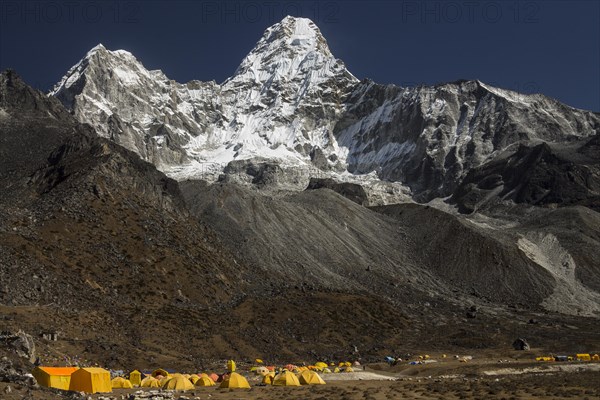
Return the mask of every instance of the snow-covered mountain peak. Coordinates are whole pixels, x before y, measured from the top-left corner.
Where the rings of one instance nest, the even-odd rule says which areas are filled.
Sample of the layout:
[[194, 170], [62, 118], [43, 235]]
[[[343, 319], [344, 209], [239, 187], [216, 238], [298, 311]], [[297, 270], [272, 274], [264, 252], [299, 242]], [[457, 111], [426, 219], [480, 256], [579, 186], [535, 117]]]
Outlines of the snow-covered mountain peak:
[[262, 37], [242, 62], [233, 76], [224, 83], [224, 87], [232, 86], [236, 87], [242, 84], [252, 83], [261, 85], [266, 84], [270, 87], [274, 83], [285, 82], [294, 80], [305, 85], [325, 80], [335, 76], [352, 81], [358, 81], [345, 67], [342, 61], [336, 59], [329, 50], [325, 39], [318, 28], [310, 19], [287, 16], [280, 22], [266, 29]]
[[279, 46], [283, 45], [287, 46], [296, 47], [299, 49], [318, 49], [323, 52], [330, 54], [326, 41], [319, 29], [310, 19], [304, 18], [298, 18], [287, 16], [280, 22], [268, 28], [265, 32], [259, 43], [265, 41], [271, 43], [275, 43]]
[[99, 52], [106, 51], [106, 50], [105, 46], [101, 43], [100, 43], [94, 47], [88, 51], [88, 52], [84, 58], [87, 58], [94, 54], [94, 53]]
[[[136, 58], [130, 52], [123, 50], [109, 51], [101, 44], [99, 44], [86, 53], [85, 57], [72, 67], [56, 86], [51, 90], [50, 94], [60, 98], [63, 95], [73, 86], [85, 84], [85, 76], [103, 76], [107, 80], [117, 81], [126, 86], [130, 86], [136, 84], [140, 84], [143, 78], [151, 78], [150, 74]], [[72, 107], [72, 99], [68, 99], [66, 105], [70, 110]], [[154, 75], [153, 79], [160, 75], [153, 71]]]

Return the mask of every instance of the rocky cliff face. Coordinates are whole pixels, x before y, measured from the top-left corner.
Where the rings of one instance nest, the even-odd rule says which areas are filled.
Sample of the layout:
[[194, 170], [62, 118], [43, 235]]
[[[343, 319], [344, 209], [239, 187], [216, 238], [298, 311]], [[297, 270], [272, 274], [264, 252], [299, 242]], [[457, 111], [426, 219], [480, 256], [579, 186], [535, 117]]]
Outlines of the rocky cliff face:
[[405, 88], [379, 85], [367, 80], [358, 85], [348, 100], [349, 107], [345, 115], [336, 125], [335, 136], [340, 147], [348, 149], [347, 166], [350, 172], [361, 174], [377, 169], [380, 179], [405, 182], [421, 201], [448, 196], [470, 170], [495, 157], [499, 152], [519, 143], [560, 142], [571, 142], [600, 132], [600, 118], [596, 114], [574, 109], [541, 95], [526, 95], [495, 88], [476, 81], [462, 81], [431, 87]]
[[558, 144], [541, 143], [536, 145], [521, 145], [513, 152], [507, 152], [476, 168], [471, 169], [454, 193], [451, 200], [457, 204], [461, 212], [471, 212], [484, 209], [500, 201], [510, 200], [516, 203], [525, 203], [534, 205], [551, 207], [573, 205], [583, 205], [600, 212], [600, 154], [598, 150], [600, 134], [588, 139], [580, 140], [568, 145], [564, 143]]
[[305, 186], [311, 176], [357, 181], [390, 181], [409, 186], [416, 199], [425, 201], [438, 196], [449, 196], [469, 170], [493, 158], [499, 152], [519, 143], [566, 142], [600, 133], [600, 118], [596, 114], [571, 108], [541, 95], [525, 95], [492, 87], [478, 81], [463, 81], [428, 87], [406, 88], [380, 85], [368, 80], [359, 82], [330, 51], [318, 28], [308, 19], [288, 17], [268, 29], [242, 62], [233, 76], [222, 83], [193, 81], [183, 84], [170, 80], [160, 71], [149, 71], [131, 54], [123, 50], [109, 51], [99, 44], [65, 75], [52, 92], [80, 121], [90, 123], [103, 136], [125, 146], [176, 179], [198, 178], [215, 179], [231, 161], [260, 159], [277, 163], [284, 171], [304, 171], [299, 186]]

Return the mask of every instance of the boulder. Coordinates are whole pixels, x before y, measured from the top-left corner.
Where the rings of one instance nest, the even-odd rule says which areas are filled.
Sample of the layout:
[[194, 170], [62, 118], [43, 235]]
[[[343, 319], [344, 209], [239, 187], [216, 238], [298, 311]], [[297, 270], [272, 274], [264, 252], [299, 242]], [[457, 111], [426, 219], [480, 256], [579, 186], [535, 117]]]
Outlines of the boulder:
[[515, 340], [512, 345], [515, 350], [530, 350], [530, 347], [525, 338], [519, 338]]

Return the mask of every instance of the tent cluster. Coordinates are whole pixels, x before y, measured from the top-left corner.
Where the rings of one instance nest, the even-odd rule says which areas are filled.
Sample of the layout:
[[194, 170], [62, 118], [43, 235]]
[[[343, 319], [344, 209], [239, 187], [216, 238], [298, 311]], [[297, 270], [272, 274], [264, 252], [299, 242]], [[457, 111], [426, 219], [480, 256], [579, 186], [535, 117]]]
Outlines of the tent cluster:
[[250, 368], [250, 371], [263, 376], [271, 372], [273, 376], [279, 374], [285, 370], [298, 374], [299, 374], [305, 371], [313, 371], [326, 374], [330, 373], [353, 372], [355, 367], [359, 367], [360, 363], [356, 361], [353, 363], [347, 361], [337, 364], [333, 363], [329, 364], [322, 362], [318, 362], [313, 365], [307, 365], [299, 366], [292, 364], [288, 364], [282, 367], [268, 366], [254, 366]]
[[279, 372], [280, 373], [270, 372], [264, 375], [261, 383], [265, 385], [280, 386], [290, 386], [313, 385], [322, 385], [326, 383], [316, 371], [308, 369], [295, 373], [284, 369]]
[[[33, 374], [40, 385], [65, 390], [70, 390], [88, 393], [108, 393], [116, 389], [130, 389], [135, 387], [150, 388], [161, 388], [165, 390], [185, 391], [200, 387], [209, 387], [218, 385], [219, 388], [232, 388], [249, 389], [250, 385], [244, 376], [235, 371], [237, 366], [233, 360], [228, 360], [227, 365], [227, 372], [221, 375], [213, 373], [190, 374], [172, 373], [164, 369], [157, 369], [145, 373], [135, 370], [129, 373], [129, 379], [119, 375], [111, 379], [111, 373], [103, 368], [46, 367], [41, 366], [34, 369]], [[323, 362], [319, 362], [314, 365], [308, 366], [298, 366], [289, 364], [282, 368], [260, 365], [250, 370], [262, 377], [262, 383], [277, 386], [292, 386], [326, 384], [318, 372], [326, 373], [346, 371], [352, 372], [352, 364], [347, 362], [329, 365]], [[257, 363], [262, 364], [262, 360], [256, 359]], [[116, 373], [122, 374], [123, 370]]]
[[553, 356], [555, 355], [535, 357], [536, 361], [549, 362], [554, 362], [575, 361], [573, 360], [582, 361], [600, 361], [600, 355], [598, 354], [591, 355], [588, 353], [581, 353], [574, 356], [562, 355]]
[[142, 373], [136, 370], [131, 372], [128, 379], [121, 376], [116, 376], [111, 380], [110, 372], [101, 368], [53, 367], [38, 366], [34, 369], [32, 373], [39, 385], [59, 389], [90, 393], [108, 393], [115, 389], [129, 389], [135, 387], [162, 388], [168, 390], [191, 390], [198, 386], [214, 386], [217, 375], [210, 376], [206, 374], [197, 375], [171, 374], [165, 370], [158, 369], [147, 375], [142, 379]]
[[156, 369], [144, 377], [141, 381], [139, 387], [160, 388], [167, 390], [172, 390], [181, 391], [192, 390], [197, 387], [205, 386], [206, 387], [215, 385], [215, 381], [219, 378], [216, 374], [209, 375], [205, 373], [199, 374], [190, 374], [170, 373], [163, 369]]

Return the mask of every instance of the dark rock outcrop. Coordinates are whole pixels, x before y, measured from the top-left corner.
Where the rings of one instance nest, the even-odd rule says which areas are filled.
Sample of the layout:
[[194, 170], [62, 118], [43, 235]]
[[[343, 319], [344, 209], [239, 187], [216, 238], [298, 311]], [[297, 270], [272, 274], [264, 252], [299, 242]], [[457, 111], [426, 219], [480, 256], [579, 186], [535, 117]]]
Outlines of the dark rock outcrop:
[[499, 200], [510, 200], [516, 203], [525, 203], [538, 206], [559, 206], [582, 205], [600, 211], [600, 153], [596, 151], [600, 135], [597, 135], [590, 139], [574, 143], [569, 146], [543, 143], [533, 146], [521, 145], [511, 154], [500, 155], [495, 159], [470, 171], [453, 194], [451, 201], [457, 203], [461, 212], [472, 212], [483, 207], [488, 203], [493, 204]]

